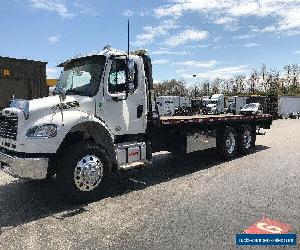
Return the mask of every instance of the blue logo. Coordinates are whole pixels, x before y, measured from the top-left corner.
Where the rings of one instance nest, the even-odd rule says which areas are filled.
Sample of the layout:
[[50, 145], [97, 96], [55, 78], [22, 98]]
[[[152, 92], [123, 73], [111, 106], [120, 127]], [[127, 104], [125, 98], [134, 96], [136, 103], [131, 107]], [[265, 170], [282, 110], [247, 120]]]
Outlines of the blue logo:
[[296, 234], [237, 234], [236, 237], [236, 245], [258, 245], [287, 246], [295, 246], [296, 244]]

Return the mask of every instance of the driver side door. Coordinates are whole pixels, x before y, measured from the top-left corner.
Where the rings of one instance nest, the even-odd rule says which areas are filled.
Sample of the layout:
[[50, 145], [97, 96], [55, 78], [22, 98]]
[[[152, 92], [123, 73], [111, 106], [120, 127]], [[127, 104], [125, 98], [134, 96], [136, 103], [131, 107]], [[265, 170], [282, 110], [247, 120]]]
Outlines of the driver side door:
[[100, 116], [111, 130], [113, 134], [117, 135], [134, 134], [145, 133], [146, 125], [146, 111], [145, 86], [144, 78], [141, 73], [141, 69], [136, 62], [135, 65], [135, 72], [133, 82], [132, 90], [131, 93], [126, 93], [127, 89], [126, 78], [127, 80], [126, 71], [127, 73], [126, 58], [116, 58], [108, 62], [106, 73], [104, 81], [103, 98], [101, 108], [98, 112]]

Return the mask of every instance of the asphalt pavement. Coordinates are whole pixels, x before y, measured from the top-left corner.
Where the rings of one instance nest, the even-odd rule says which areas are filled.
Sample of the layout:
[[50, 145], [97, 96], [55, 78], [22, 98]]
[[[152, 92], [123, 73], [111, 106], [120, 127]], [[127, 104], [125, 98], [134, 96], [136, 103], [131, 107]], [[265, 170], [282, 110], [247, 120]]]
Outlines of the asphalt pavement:
[[76, 206], [68, 204], [56, 189], [54, 183], [33, 182], [17, 180], [0, 171], [0, 249], [101, 249], [106, 248], [133, 249], [164, 248], [187, 249], [235, 249], [235, 235], [242, 232], [263, 217], [289, 224], [292, 232], [297, 233], [299, 239], [300, 211], [300, 120], [279, 120], [274, 122], [270, 130], [266, 130], [267, 134], [257, 137], [257, 146], [254, 153], [225, 162], [217, 160], [216, 153], [212, 151], [198, 153], [183, 157], [177, 157], [168, 153], [161, 153], [156, 155], [152, 166], [144, 169], [132, 170], [112, 183], [106, 198], [86, 205]]

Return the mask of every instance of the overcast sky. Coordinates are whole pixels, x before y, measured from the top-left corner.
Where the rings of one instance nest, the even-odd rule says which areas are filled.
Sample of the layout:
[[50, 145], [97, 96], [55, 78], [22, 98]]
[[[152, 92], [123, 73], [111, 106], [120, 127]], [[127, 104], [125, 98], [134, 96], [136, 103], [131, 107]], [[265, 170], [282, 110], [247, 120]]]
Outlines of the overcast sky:
[[[1, 15], [0, 34], [0, 55], [5, 56], [40, 60], [48, 62], [47, 74], [49, 78], [58, 77], [60, 70], [54, 66], [58, 63], [77, 54], [102, 49], [104, 45], [109, 44], [118, 49], [126, 50], [127, 44], [127, 18], [131, 19], [131, 49], [146, 48], [152, 57], [154, 66], [154, 77], [156, 81], [173, 78], [185, 80], [189, 83], [205, 79], [211, 79], [217, 76], [222, 77], [229, 77], [238, 73], [249, 73], [253, 68], [258, 67], [263, 63], [279, 69], [289, 63], [299, 63], [300, 57], [300, 0], [169, 0], [165, 1], [151, 0], [115, 0], [111, 1], [95, 0], [1, 0], [0, 11]], [[197, 78], [192, 78], [192, 74], [197, 74]]]

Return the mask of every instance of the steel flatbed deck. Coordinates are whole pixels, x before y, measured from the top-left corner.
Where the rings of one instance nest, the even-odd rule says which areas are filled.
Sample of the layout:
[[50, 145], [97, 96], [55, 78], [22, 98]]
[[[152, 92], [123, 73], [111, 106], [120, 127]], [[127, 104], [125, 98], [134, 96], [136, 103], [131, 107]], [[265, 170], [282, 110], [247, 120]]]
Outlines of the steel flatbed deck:
[[268, 114], [256, 115], [240, 115], [225, 114], [221, 115], [205, 115], [183, 116], [164, 116], [160, 117], [160, 121], [162, 125], [177, 124], [194, 124], [198, 123], [217, 122], [222, 122], [222, 121], [226, 122], [249, 121], [264, 121], [268, 122], [272, 121], [272, 116]]

